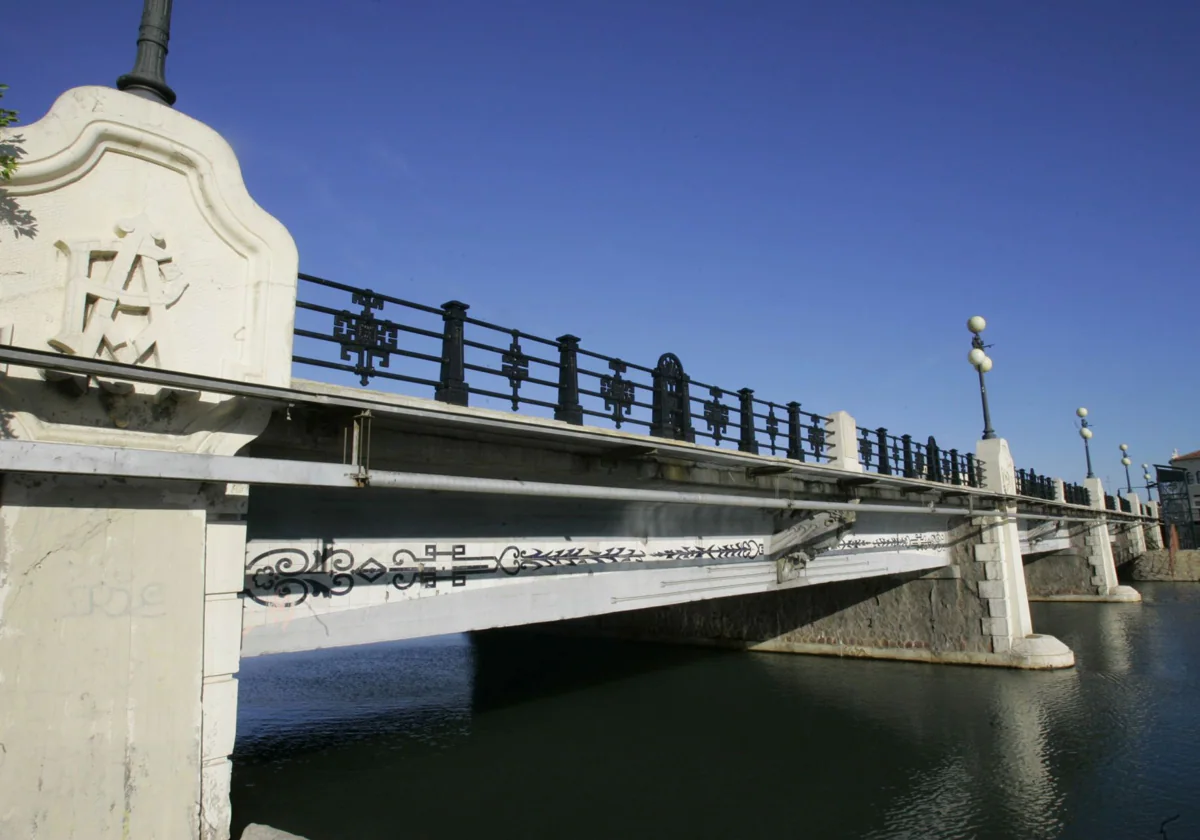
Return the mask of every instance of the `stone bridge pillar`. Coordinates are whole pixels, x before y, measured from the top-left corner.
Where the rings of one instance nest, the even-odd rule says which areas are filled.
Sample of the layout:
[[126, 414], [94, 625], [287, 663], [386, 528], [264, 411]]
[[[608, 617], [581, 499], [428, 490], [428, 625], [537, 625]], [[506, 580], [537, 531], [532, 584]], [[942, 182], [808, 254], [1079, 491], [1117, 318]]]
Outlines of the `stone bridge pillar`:
[[1144, 506], [1146, 514], [1153, 518], [1153, 522], [1147, 523], [1144, 527], [1144, 537], [1147, 550], [1161, 550], [1165, 548], [1162, 534], [1159, 503], [1148, 501]]
[[1073, 546], [1086, 560], [1091, 572], [1089, 583], [1095, 589], [1091, 600], [1122, 602], [1136, 602], [1141, 600], [1140, 594], [1132, 588], [1118, 583], [1108, 519], [1105, 513], [1105, 492], [1100, 478], [1086, 478], [1085, 486], [1089, 493], [1091, 507], [1097, 511], [1096, 518], [1089, 522], [1076, 525], [1070, 529]]
[[[6, 473], [0, 481], [0, 837], [115, 840], [229, 837], [229, 763], [235, 724], [245, 544], [245, 487], [135, 479]], [[65, 92], [41, 121], [1, 133], [0, 140], [20, 149], [20, 168], [4, 190], [10, 210], [0, 218], [0, 335], [11, 344], [38, 350], [272, 385], [289, 385], [297, 257], [291, 235], [247, 195], [233, 151], [213, 130], [162, 104], [111, 89], [85, 86]], [[12, 366], [0, 372], [0, 437], [30, 441], [113, 446], [141, 450], [233, 455], [261, 432], [270, 414], [266, 407], [212, 394], [53, 374]]]
[[[982, 525], [981, 541], [974, 546], [975, 560], [983, 564], [985, 578], [979, 584], [980, 597], [985, 599], [990, 619], [985, 619], [985, 632], [990, 632], [993, 653], [1011, 654], [1017, 659], [1032, 662], [1066, 662], [1073, 665], [1073, 655], [1063, 642], [1052, 636], [1033, 633], [1017, 520], [1011, 517], [1017, 513], [1017, 504], [1004, 505], [1008, 517], [979, 517], [977, 521]], [[977, 442], [977, 457], [985, 466], [983, 488], [1014, 497], [1017, 488], [1015, 466], [1006, 440], [997, 438]]]
[[[1114, 551], [1114, 561], [1119, 566], [1137, 559], [1147, 551], [1144, 527], [1139, 521], [1119, 521], [1116, 525], [1116, 537]], [[1141, 515], [1142, 511], [1140, 499], [1134, 494], [1125, 494], [1124, 498], [1129, 502], [1132, 513]]]

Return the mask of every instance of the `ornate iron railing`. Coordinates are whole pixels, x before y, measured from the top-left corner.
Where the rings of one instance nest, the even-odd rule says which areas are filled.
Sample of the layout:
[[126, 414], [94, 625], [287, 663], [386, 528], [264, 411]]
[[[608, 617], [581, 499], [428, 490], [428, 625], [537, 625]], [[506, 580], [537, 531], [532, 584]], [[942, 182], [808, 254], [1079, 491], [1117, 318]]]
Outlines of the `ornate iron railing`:
[[1055, 490], [1053, 480], [1047, 476], [1040, 476], [1032, 470], [1023, 470], [1016, 470], [1017, 495], [1054, 501], [1055, 497]]
[[1117, 510], [1116, 500], [1113, 496], [1109, 494], [1105, 494], [1104, 497], [1105, 508], [1108, 510], [1113, 511]]
[[1132, 507], [1131, 502], [1127, 499], [1120, 496], [1117, 500], [1120, 510], [1126, 513], [1132, 513]]
[[978, 487], [982, 484], [983, 464], [975, 459], [974, 454], [960, 454], [956, 449], [944, 450], [939, 447], [934, 437], [930, 436], [924, 444], [917, 442], [910, 435], [894, 436], [885, 428], [871, 429], [857, 427], [859, 459], [864, 469], [881, 474], [923, 479], [956, 485]]
[[[565, 335], [551, 340], [470, 317], [467, 305], [454, 300], [436, 308], [301, 273], [299, 279], [327, 298], [331, 292], [348, 294], [356, 311], [312, 300], [297, 300], [297, 309], [333, 319], [327, 332], [298, 325], [295, 330], [300, 346], [292, 357], [295, 363], [351, 373], [364, 385], [377, 378], [432, 388], [436, 400], [465, 407], [473, 394], [507, 401], [514, 411], [533, 406], [561, 421], [581, 426], [587, 418], [604, 419], [618, 428], [628, 425], [662, 438], [736, 446], [741, 452], [768, 453], [800, 461], [828, 461], [831, 435], [826, 417], [803, 410], [799, 402], [778, 403], [760, 399], [748, 388], [732, 391], [692, 379], [674, 354], [663, 354], [653, 368], [583, 349], [577, 336]], [[306, 351], [334, 343], [340, 352], [336, 361], [318, 358]], [[395, 319], [382, 316], [387, 306], [400, 312]], [[412, 364], [392, 368], [393, 356]], [[408, 317], [425, 319], [425, 327], [410, 323]], [[418, 375], [423, 364], [428, 375]]]
[[1084, 506], [1090, 506], [1090, 492], [1084, 487], [1078, 484], [1064, 483], [1064, 498], [1067, 503]]

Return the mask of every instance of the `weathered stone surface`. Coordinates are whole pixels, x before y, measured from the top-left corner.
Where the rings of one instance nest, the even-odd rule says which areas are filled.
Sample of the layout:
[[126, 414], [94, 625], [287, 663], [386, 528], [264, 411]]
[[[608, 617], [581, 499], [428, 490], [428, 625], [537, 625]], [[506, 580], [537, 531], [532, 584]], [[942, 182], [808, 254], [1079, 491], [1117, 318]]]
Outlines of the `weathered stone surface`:
[[241, 836], [241, 840], [305, 840], [300, 836], [267, 826], [258, 824], [249, 824]]
[[1200, 582], [1200, 550], [1184, 550], [1176, 552], [1174, 564], [1172, 565], [1169, 551], [1161, 549], [1148, 551], [1133, 561], [1128, 568], [1130, 579], [1137, 581], [1163, 581]]
[[1028, 596], [1032, 599], [1061, 595], [1096, 594], [1096, 587], [1092, 584], [1093, 568], [1080, 553], [1063, 551], [1031, 555], [1024, 558], [1024, 567]]

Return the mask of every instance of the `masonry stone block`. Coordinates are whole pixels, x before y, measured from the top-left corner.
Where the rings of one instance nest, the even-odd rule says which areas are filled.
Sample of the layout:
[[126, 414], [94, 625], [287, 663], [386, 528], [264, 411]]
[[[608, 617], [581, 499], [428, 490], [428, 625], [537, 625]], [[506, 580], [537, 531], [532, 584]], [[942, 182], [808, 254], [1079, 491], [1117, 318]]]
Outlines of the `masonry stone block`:
[[237, 712], [238, 680], [232, 677], [205, 678], [202, 693], [202, 758], [205, 762], [228, 757], [233, 751], [237, 725]]
[[246, 525], [244, 521], [210, 520], [205, 529], [205, 577], [207, 594], [237, 593], [245, 588], [245, 565]]
[[977, 562], [988, 563], [997, 563], [1001, 561], [1002, 557], [1002, 548], [999, 544], [993, 543], [978, 543], [973, 546], [974, 557]]
[[990, 616], [982, 618], [982, 630], [985, 635], [1000, 636], [1008, 636], [1009, 632], [1009, 624], [1007, 618], [1003, 617], [995, 617]]
[[238, 595], [222, 594], [206, 596], [204, 611], [204, 676], [214, 676], [236, 673], [239, 668], [242, 632], [242, 602]]
[[997, 580], [985, 580], [979, 582], [978, 587], [980, 598], [987, 599], [1003, 599], [1005, 594], [1003, 581]]
[[231, 805], [229, 797], [231, 788], [232, 764], [228, 759], [221, 759], [203, 765], [201, 772], [202, 798], [200, 804], [200, 840], [230, 840]]

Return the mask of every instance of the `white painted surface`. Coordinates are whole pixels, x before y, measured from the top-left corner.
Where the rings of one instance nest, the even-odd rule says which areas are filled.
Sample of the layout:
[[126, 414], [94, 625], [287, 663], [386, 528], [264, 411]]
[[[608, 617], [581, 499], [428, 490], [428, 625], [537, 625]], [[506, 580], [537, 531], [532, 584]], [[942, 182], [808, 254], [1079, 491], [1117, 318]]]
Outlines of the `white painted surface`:
[[[347, 596], [322, 597], [310, 595], [291, 608], [269, 606], [247, 599], [242, 656], [360, 644], [559, 620], [726, 596], [767, 592], [824, 582], [939, 568], [947, 564], [943, 553], [881, 550], [852, 556], [818, 557], [794, 580], [778, 584], [775, 563], [769, 559], [660, 569], [647, 562], [635, 571], [600, 571], [473, 581], [457, 588], [447, 583], [425, 590], [419, 583], [402, 592], [388, 586], [370, 587], [362, 601], [354, 601], [355, 586]], [[363, 544], [338, 544], [356, 548], [355, 558], [377, 547]], [[257, 555], [269, 544], [252, 543], [248, 552]]]
[[6, 476], [0, 510], [0, 696], [0, 838], [102, 839], [197, 838], [200, 791], [201, 670], [203, 655], [203, 510], [142, 508], [153, 496], [132, 500], [133, 490], [109, 486], [103, 493], [82, 494], [58, 478]]
[[[239, 659], [244, 526], [218, 518], [237, 514], [188, 477], [169, 485], [131, 478], [116, 481], [101, 467], [88, 476], [6, 475], [0, 504], [0, 793], [0, 838], [177, 839], [227, 840], [229, 828], [229, 753], [236, 712], [236, 673]], [[289, 386], [297, 256], [290, 234], [250, 199], [231, 148], [212, 129], [159, 103], [106, 88], [86, 87], [66, 91], [38, 122], [0, 131], [0, 140], [20, 133], [24, 158], [5, 191], [38, 225], [33, 237], [0, 226], [0, 340], [40, 350], [275, 386]], [[76, 390], [46, 387], [42, 372], [13, 364], [4, 378], [5, 444], [37, 450], [40, 458], [58, 450], [74, 466], [88, 466], [87, 446], [229, 456], [260, 433], [268, 418], [267, 407], [237, 398], [75, 376]]]
[[[37, 236], [17, 236], [0, 226], [0, 309], [22, 346], [274, 385], [290, 384], [292, 332], [298, 256], [289, 233], [250, 199], [231, 148], [213, 129], [163, 105], [107, 88], [83, 87], [66, 91], [39, 122], [0, 131], [0, 137], [19, 132], [25, 152], [15, 176], [4, 185], [7, 195], [37, 220]], [[46, 391], [32, 404], [20, 405], [11, 421], [20, 439], [231, 453], [258, 434], [266, 416], [214, 395], [184, 395], [170, 418], [157, 422], [164, 434], [149, 430], [134, 406], [104, 406], [97, 400], [74, 400]], [[10, 370], [9, 378], [39, 378], [38, 372], [23, 368]], [[137, 393], [154, 394], [153, 386], [136, 386]]]

